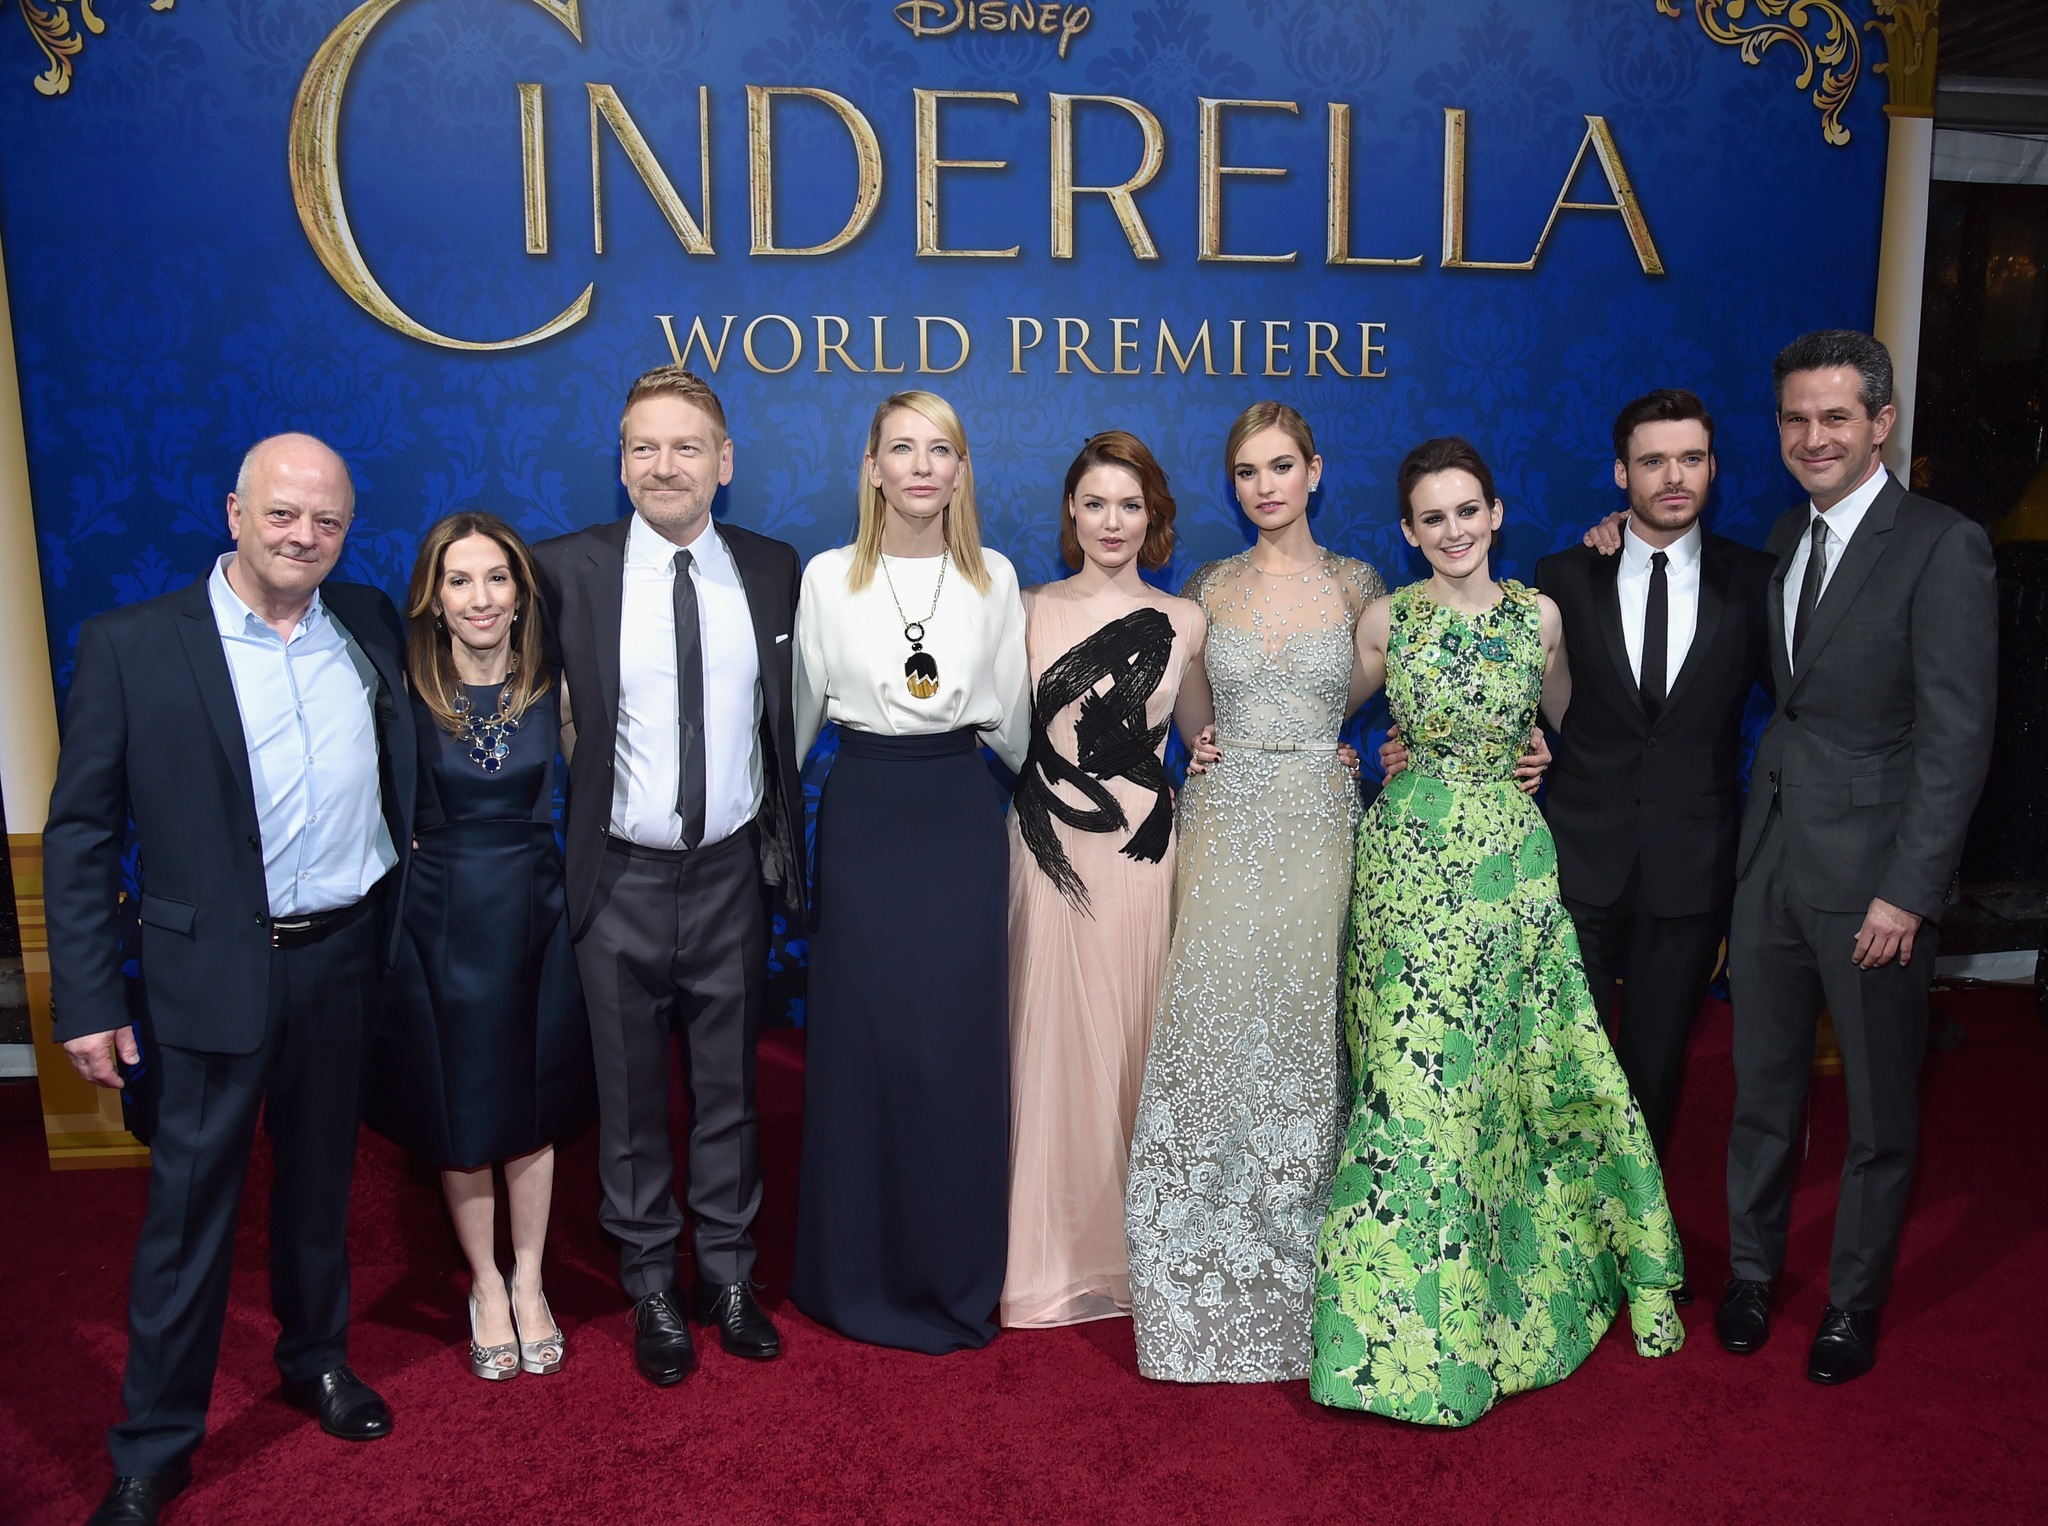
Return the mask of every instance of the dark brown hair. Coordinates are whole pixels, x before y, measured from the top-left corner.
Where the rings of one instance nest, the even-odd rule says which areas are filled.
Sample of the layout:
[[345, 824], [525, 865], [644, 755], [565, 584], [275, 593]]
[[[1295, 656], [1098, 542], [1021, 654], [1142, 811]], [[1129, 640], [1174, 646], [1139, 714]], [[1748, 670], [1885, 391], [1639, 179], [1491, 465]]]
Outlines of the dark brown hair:
[[1646, 423], [1661, 422], [1697, 421], [1704, 427], [1711, 454], [1714, 437], [1714, 422], [1701, 399], [1691, 391], [1682, 389], [1657, 389], [1632, 400], [1619, 411], [1613, 426], [1613, 439], [1616, 459], [1627, 464], [1630, 439], [1635, 429]]
[[1788, 376], [1797, 372], [1849, 368], [1856, 370], [1859, 377], [1859, 399], [1870, 416], [1892, 402], [1895, 382], [1893, 360], [1887, 347], [1873, 336], [1856, 330], [1836, 329], [1811, 332], [1796, 339], [1778, 354], [1773, 363], [1774, 396], [1781, 407], [1783, 385]]
[[1461, 470], [1470, 473], [1478, 481], [1483, 502], [1490, 508], [1497, 496], [1491, 471], [1474, 446], [1462, 437], [1440, 437], [1422, 442], [1408, 453], [1398, 469], [1397, 480], [1401, 518], [1408, 523], [1413, 523], [1412, 489], [1422, 478], [1446, 471]]
[[1304, 471], [1316, 455], [1312, 432], [1304, 416], [1290, 406], [1273, 400], [1262, 400], [1245, 409], [1233, 424], [1226, 439], [1225, 474], [1234, 475], [1239, 450], [1250, 437], [1269, 427], [1280, 429], [1292, 439], [1302, 452]]
[[452, 656], [453, 633], [445, 630], [437, 607], [447, 551], [454, 543], [476, 535], [486, 536], [502, 548], [519, 594], [514, 613], [521, 616], [511, 637], [513, 664], [507, 710], [516, 719], [550, 684], [534, 592], [538, 582], [530, 552], [515, 531], [497, 515], [465, 510], [447, 516], [432, 525], [420, 546], [410, 584], [406, 612], [408, 622], [407, 665], [411, 685], [446, 731], [455, 735], [463, 727], [454, 702], [460, 687]]
[[656, 396], [675, 396], [699, 408], [713, 420], [722, 436], [727, 432], [724, 410], [715, 392], [702, 378], [678, 365], [657, 366], [641, 374], [634, 382], [627, 395], [620, 419], [620, 437], [623, 445], [627, 420], [634, 405], [644, 399]]
[[1166, 564], [1173, 551], [1176, 506], [1166, 475], [1147, 446], [1133, 434], [1112, 429], [1088, 438], [1066, 473], [1060, 520], [1060, 548], [1069, 568], [1079, 571], [1084, 559], [1072, 508], [1079, 482], [1091, 470], [1103, 466], [1121, 468], [1138, 480], [1147, 518], [1146, 535], [1137, 557], [1139, 566], [1154, 570]]

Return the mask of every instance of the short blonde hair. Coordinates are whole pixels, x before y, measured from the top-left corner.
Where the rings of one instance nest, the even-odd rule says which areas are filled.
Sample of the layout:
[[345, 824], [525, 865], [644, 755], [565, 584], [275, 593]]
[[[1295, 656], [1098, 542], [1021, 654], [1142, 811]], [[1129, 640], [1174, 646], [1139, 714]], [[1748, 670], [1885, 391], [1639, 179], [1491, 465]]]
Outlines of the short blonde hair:
[[621, 445], [625, 440], [626, 423], [632, 409], [639, 401], [656, 396], [674, 396], [699, 408], [714, 421], [721, 437], [727, 433], [725, 413], [715, 392], [702, 378], [678, 365], [671, 364], [656, 367], [641, 374], [630, 388], [623, 407], [619, 426]]
[[886, 506], [880, 488], [873, 483], [865, 466], [877, 454], [886, 417], [900, 409], [913, 411], [939, 428], [960, 455], [960, 469], [952, 499], [943, 516], [944, 537], [955, 567], [979, 593], [987, 594], [991, 582], [982, 553], [979, 519], [975, 501], [972, 467], [962, 422], [948, 401], [924, 390], [911, 390], [889, 395], [878, 408], [871, 424], [858, 490], [859, 519], [854, 557], [848, 572], [848, 587], [856, 592], [870, 586], [880, 561]]

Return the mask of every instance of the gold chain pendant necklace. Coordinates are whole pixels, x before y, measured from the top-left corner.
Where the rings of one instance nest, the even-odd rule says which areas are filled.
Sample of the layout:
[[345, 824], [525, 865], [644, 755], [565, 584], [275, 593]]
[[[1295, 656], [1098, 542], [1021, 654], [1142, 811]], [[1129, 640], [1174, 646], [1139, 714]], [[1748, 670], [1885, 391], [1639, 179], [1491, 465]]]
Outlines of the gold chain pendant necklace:
[[939, 675], [935, 659], [923, 649], [926, 625], [935, 616], [950, 556], [950, 547], [942, 553], [940, 570], [930, 610], [922, 620], [912, 620], [905, 615], [894, 585], [886, 555], [879, 557], [888, 587], [911, 652], [904, 665], [906, 684], [913, 697], [924, 699], [932, 697], [939, 689]]

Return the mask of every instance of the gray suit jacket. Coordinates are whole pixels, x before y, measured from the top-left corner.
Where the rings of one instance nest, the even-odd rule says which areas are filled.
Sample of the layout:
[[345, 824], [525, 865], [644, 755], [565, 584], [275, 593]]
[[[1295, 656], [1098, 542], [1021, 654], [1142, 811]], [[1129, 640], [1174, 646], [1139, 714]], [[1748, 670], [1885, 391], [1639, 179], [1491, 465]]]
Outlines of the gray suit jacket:
[[1767, 606], [1778, 706], [1757, 747], [1737, 860], [1738, 878], [1747, 875], [1774, 803], [1782, 813], [1787, 867], [1800, 898], [1818, 910], [1862, 915], [1876, 897], [1933, 921], [1941, 913], [1988, 767], [1996, 697], [1997, 599], [1992, 551], [1984, 529], [1944, 506], [1909, 492], [1894, 478], [1878, 493], [1829, 580], [1795, 674], [1787, 657], [1783, 603], [1786, 573], [1811, 516], [1804, 506], [1781, 517], [1766, 547], [1777, 558]]

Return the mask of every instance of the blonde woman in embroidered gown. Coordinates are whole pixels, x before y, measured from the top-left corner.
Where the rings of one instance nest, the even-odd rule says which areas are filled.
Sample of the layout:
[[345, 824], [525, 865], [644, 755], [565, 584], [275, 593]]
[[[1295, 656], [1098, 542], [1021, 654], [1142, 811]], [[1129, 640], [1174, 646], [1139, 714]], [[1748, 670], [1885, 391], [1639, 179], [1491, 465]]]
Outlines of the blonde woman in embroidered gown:
[[1202, 660], [1206, 623], [1198, 605], [1151, 588], [1138, 573], [1170, 557], [1175, 506], [1164, 474], [1143, 442], [1119, 430], [1090, 438], [1067, 471], [1060, 548], [1076, 576], [1024, 591], [1034, 701], [1030, 746], [1010, 814], [1011, 1173], [1008, 1260], [1000, 1317], [1006, 1326], [1050, 1326], [1128, 1315], [1131, 1302], [1124, 1224], [1125, 1177], [1138, 1095], [1167, 956], [1175, 859], [1172, 796], [1163, 761], [1169, 719], [1186, 739], [1200, 737], [1212, 720]]
[[1430, 560], [1434, 576], [1373, 604], [1360, 624], [1365, 682], [1385, 682], [1411, 756], [1376, 801], [1359, 836], [1345, 1023], [1358, 1083], [1330, 1211], [1318, 1244], [1311, 1395], [1323, 1404], [1455, 1427], [1478, 1420], [1500, 1397], [1560, 1381], [1588, 1356], [1626, 1298], [1638, 1352], [1660, 1357], [1684, 1340], [1672, 1297], [1683, 1279], [1680, 1248], [1651, 1139], [1589, 996], [1573, 925], [1558, 896], [1554, 844], [1533, 802], [1514, 785], [1514, 755], [1539, 706], [1556, 723], [1570, 702], [1569, 673], [1556, 606], [1517, 582], [1493, 583], [1487, 553], [1503, 514], [1486, 465], [1466, 441], [1445, 438], [1418, 445], [1399, 470], [1404, 532]]
[[1338, 732], [1356, 705], [1354, 631], [1362, 610], [1385, 589], [1375, 569], [1315, 545], [1305, 515], [1322, 467], [1306, 422], [1292, 408], [1261, 402], [1235, 423], [1225, 449], [1239, 503], [1260, 533], [1249, 551], [1199, 569], [1184, 590], [1208, 619], [1206, 666], [1222, 760], [1186, 785], [1179, 800], [1173, 943], [1138, 1109], [1125, 1202], [1139, 1370], [1150, 1378], [1191, 1382], [1296, 1380], [1309, 1373], [1314, 1244], [1328, 1201], [1350, 1084], [1338, 1026], [1343, 936], [1360, 795], [1338, 756]]

